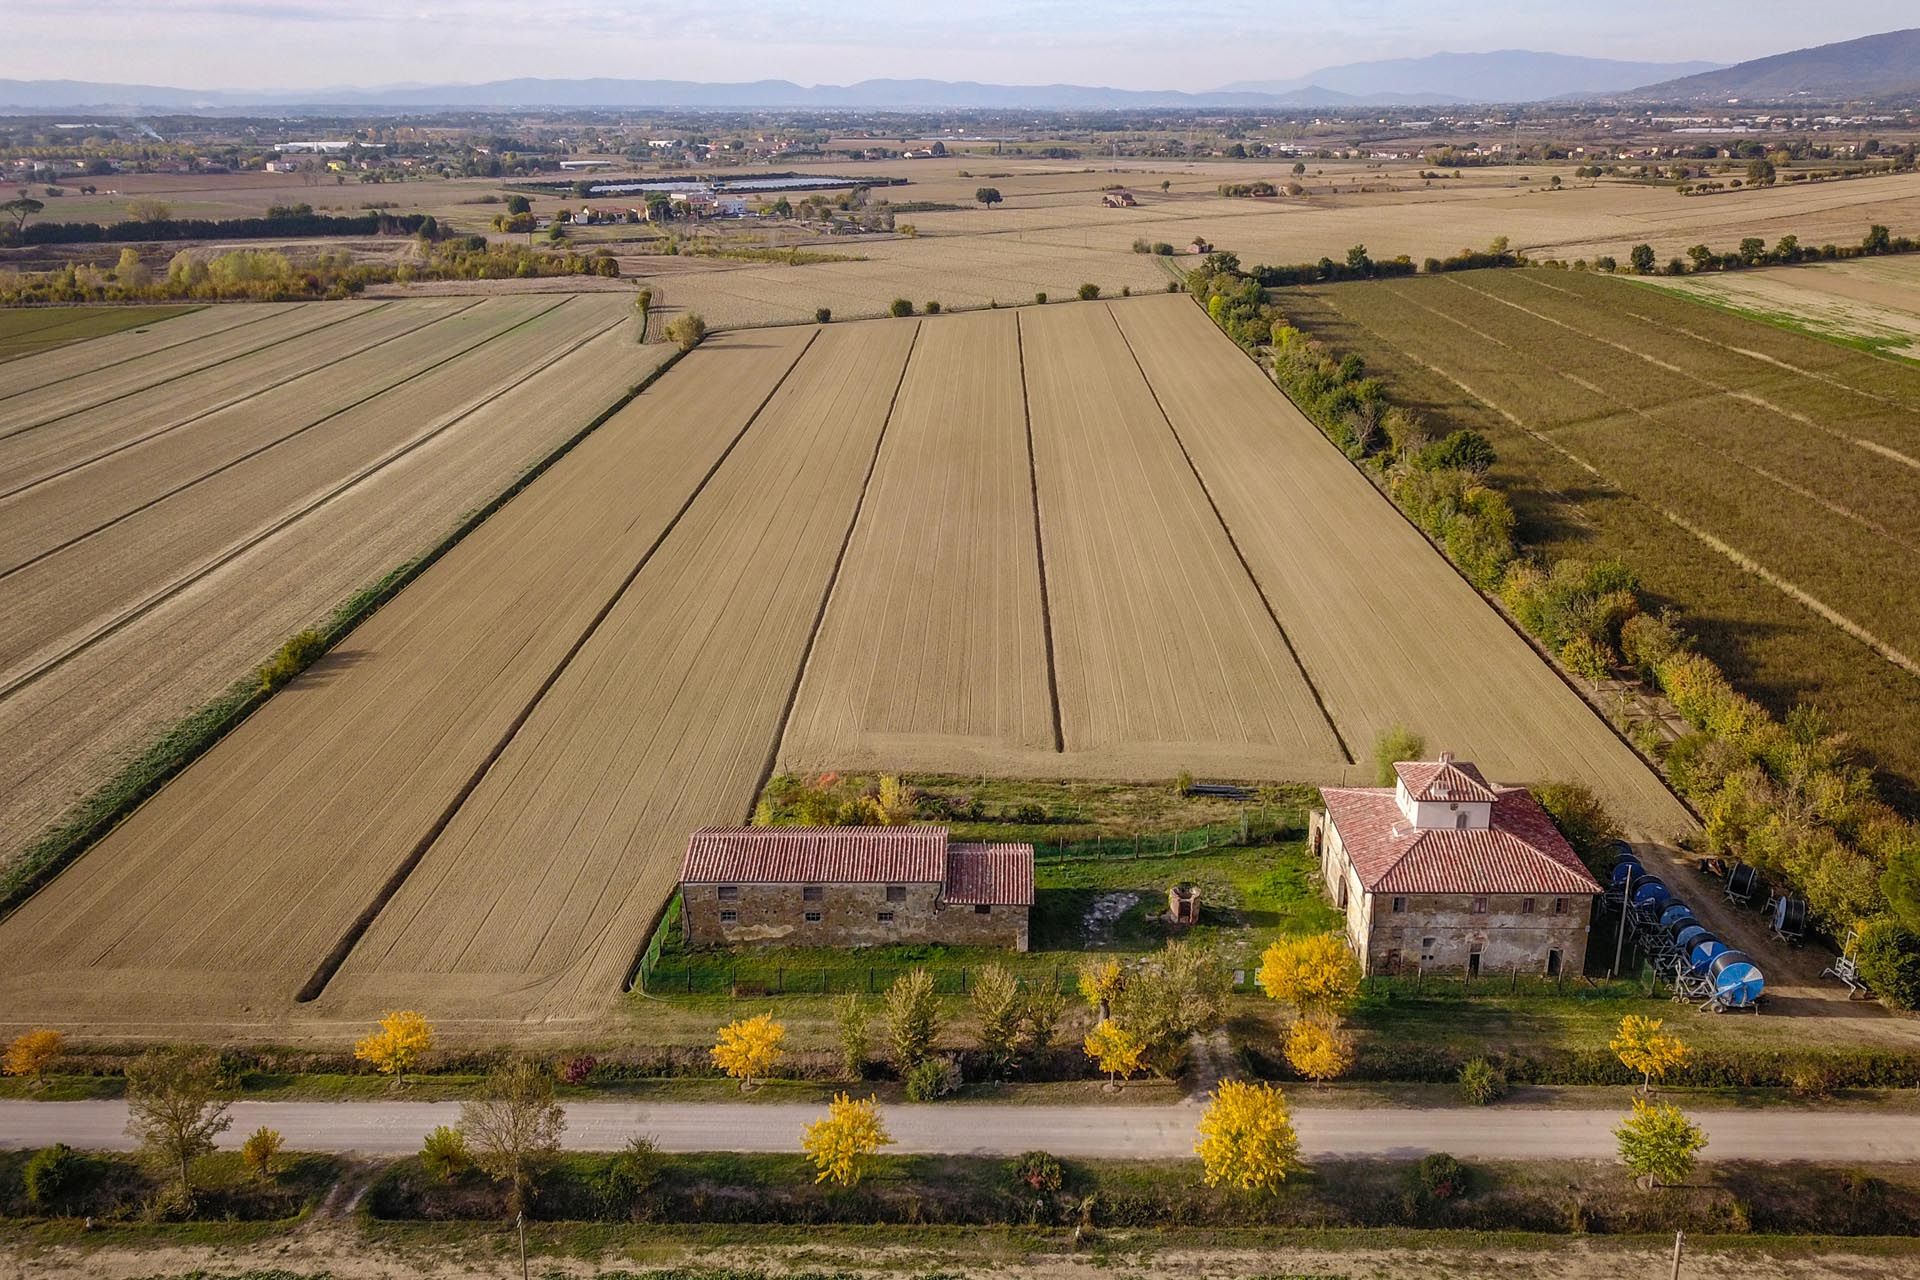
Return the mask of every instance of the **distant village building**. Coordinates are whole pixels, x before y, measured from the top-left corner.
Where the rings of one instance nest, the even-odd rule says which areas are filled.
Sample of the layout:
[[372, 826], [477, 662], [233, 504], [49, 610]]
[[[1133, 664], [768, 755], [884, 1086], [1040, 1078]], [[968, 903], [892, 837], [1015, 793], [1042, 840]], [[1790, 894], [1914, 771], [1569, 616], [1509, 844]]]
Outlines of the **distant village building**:
[[1117, 208], [1131, 208], [1137, 206], [1137, 200], [1130, 191], [1120, 189], [1103, 193], [1103, 203], [1106, 207]]
[[1435, 971], [1469, 974], [1519, 972], [1556, 977], [1583, 964], [1593, 900], [1603, 891], [1527, 789], [1491, 786], [1474, 765], [1442, 754], [1437, 761], [1396, 763], [1394, 788], [1321, 788], [1324, 807], [1310, 817], [1309, 838], [1333, 903], [1345, 916], [1347, 938], [1366, 973]]
[[999, 946], [1024, 951], [1029, 945], [1029, 917], [1034, 898], [1034, 850], [1030, 844], [951, 843], [943, 826], [711, 829], [695, 832], [688, 842], [680, 885], [685, 940], [689, 946], [736, 945], [844, 947], [920, 943]]

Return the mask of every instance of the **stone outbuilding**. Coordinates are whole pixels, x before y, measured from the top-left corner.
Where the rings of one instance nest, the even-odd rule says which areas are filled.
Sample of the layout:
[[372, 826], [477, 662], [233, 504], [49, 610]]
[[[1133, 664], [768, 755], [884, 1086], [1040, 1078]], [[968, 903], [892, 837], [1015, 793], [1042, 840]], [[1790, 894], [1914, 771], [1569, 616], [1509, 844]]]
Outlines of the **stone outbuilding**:
[[849, 947], [918, 943], [999, 946], [1025, 952], [1029, 944], [1029, 917], [1034, 898], [1034, 850], [1030, 844], [954, 843], [943, 826], [800, 828], [708, 828], [690, 836], [680, 884], [685, 941], [691, 946], [726, 945]]
[[1390, 788], [1321, 788], [1324, 808], [1310, 816], [1310, 839], [1333, 903], [1345, 915], [1347, 939], [1367, 973], [1435, 971], [1473, 975], [1511, 972], [1554, 977], [1583, 967], [1593, 903], [1602, 889], [1527, 788], [1490, 785], [1475, 766], [1443, 754], [1437, 761], [1396, 763], [1396, 785]]

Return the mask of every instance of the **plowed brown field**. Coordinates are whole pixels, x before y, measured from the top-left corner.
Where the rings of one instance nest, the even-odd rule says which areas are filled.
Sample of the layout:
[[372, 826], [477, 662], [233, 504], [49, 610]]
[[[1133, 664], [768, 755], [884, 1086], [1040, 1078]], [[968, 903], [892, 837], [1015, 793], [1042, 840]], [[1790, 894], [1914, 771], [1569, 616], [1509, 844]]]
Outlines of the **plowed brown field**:
[[780, 754], [784, 768], [978, 769], [1051, 772], [1058, 767], [1017, 325], [1012, 312], [982, 312], [923, 326], [900, 393], [853, 541], [805, 674]]
[[310, 671], [246, 722], [0, 926], [0, 942], [13, 961], [0, 979], [0, 1008], [8, 1017], [218, 1026], [289, 1015], [294, 997], [395, 875], [432, 836], [796, 359], [811, 333], [717, 341], [685, 361], [686, 377], [667, 379], [608, 422]]
[[[10, 692], [280, 525], [301, 515], [439, 431], [452, 427], [495, 395], [625, 317], [619, 299], [584, 298], [508, 300], [453, 319], [479, 326], [466, 336], [461, 357], [304, 431], [273, 441], [280, 428], [272, 418], [258, 424], [266, 447], [240, 437], [187, 440], [182, 475], [163, 475], [158, 493], [150, 492], [138, 466], [128, 463], [130, 493], [107, 487], [95, 498], [80, 477], [72, 494], [58, 484], [27, 492], [13, 500], [31, 516], [5, 527], [21, 546], [0, 556], [0, 606], [12, 623], [0, 640], [0, 697]], [[36, 538], [36, 524], [54, 526], [52, 536]]]
[[130, 361], [189, 346], [218, 333], [268, 319], [304, 304], [235, 304], [204, 307], [171, 319], [87, 340], [27, 358], [10, 360], [0, 367], [0, 404], [23, 392], [69, 379], [95, 376]]
[[857, 510], [916, 326], [880, 322], [828, 329], [582, 648], [354, 952], [328, 991], [323, 1009], [365, 1019], [384, 1008], [430, 1001], [451, 1016], [601, 1017], [633, 964], [676, 877], [687, 830], [721, 819], [743, 820], [752, 804]]
[[0, 702], [0, 859], [22, 846], [150, 741], [222, 690], [296, 631], [323, 621], [338, 603], [415, 557], [580, 429], [613, 407], [669, 354], [664, 345], [635, 346], [629, 326], [620, 325], [480, 408], [459, 424], [351, 486], [311, 515], [278, 530], [131, 623]]
[[[456, 303], [436, 302], [367, 307], [357, 316], [296, 343], [284, 343], [245, 359], [232, 360], [130, 397], [0, 438], [0, 497], [11, 496], [22, 489], [183, 429], [220, 430], [219, 423], [207, 424], [216, 415], [281, 395], [298, 395], [299, 406], [309, 405], [330, 390], [336, 396], [357, 389], [367, 371], [367, 362], [352, 363], [353, 358], [477, 304], [473, 299]], [[309, 422], [326, 410], [320, 409], [304, 420]], [[296, 419], [287, 429], [304, 424]]]
[[82, 367], [72, 375], [0, 399], [0, 436], [8, 436], [102, 404], [110, 403], [191, 374], [289, 342], [332, 326], [348, 323], [360, 314], [357, 304], [308, 304], [273, 304], [256, 318], [251, 307], [242, 309], [241, 321], [193, 342], [168, 347], [103, 368]]
[[1119, 776], [1168, 775], [1179, 768], [1269, 777], [1321, 778], [1346, 763], [1347, 755], [1183, 456], [1108, 307], [1075, 305], [1022, 312], [1021, 323], [1063, 737], [1067, 753], [1084, 756], [1086, 768]]
[[[1378, 728], [1403, 721], [1513, 781], [1572, 774], [1591, 780], [1638, 828], [1669, 833], [1687, 822], [1656, 780], [1188, 301], [1148, 299], [990, 314], [722, 334], [594, 433], [0, 926], [0, 1020], [211, 1034], [340, 1033], [395, 1005], [469, 1029], [603, 1020], [666, 897], [688, 829], [741, 818], [774, 761], [1046, 775], [1165, 776], [1181, 768], [1248, 779], [1344, 780]], [[304, 541], [272, 532], [22, 691], [81, 696], [80, 673], [148, 626], [183, 644], [194, 621], [232, 619], [249, 573], [291, 573], [350, 549], [350, 530], [405, 501], [400, 466], [427, 477], [426, 449], [486, 451], [473, 429], [444, 432], [327, 501], [352, 522], [317, 521]], [[495, 400], [468, 377], [469, 417], [501, 431], [542, 399], [537, 377]], [[611, 331], [554, 367], [613, 355]], [[43, 733], [59, 701], [34, 708]]]
[[1112, 309], [1256, 579], [1284, 622], [1309, 676], [1347, 740], [1363, 749], [1396, 723], [1415, 729], [1430, 745], [1476, 762], [1492, 777], [1524, 782], [1577, 777], [1591, 785], [1623, 823], [1647, 838], [1672, 838], [1691, 824], [1683, 808], [1639, 759], [1373, 488], [1304, 416], [1278, 395], [1262, 372], [1207, 327], [1196, 327], [1192, 300], [1168, 296]]

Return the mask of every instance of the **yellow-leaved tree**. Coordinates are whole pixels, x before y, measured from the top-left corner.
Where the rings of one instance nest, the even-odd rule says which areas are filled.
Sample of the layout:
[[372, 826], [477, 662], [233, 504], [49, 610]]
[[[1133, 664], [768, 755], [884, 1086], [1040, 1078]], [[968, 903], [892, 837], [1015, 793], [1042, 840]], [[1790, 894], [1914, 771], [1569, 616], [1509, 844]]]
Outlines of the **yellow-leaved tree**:
[[878, 1114], [875, 1098], [854, 1102], [844, 1092], [834, 1096], [826, 1117], [806, 1125], [803, 1135], [803, 1148], [817, 1169], [816, 1182], [832, 1182], [841, 1186], [852, 1186], [859, 1182], [868, 1160], [883, 1147], [893, 1143]]
[[379, 1072], [401, 1080], [433, 1045], [434, 1036], [431, 1024], [417, 1011], [401, 1010], [385, 1012], [376, 1032], [355, 1043], [355, 1059], [369, 1062]]
[[1699, 1152], [1708, 1143], [1705, 1133], [1672, 1104], [1654, 1104], [1635, 1097], [1632, 1112], [1615, 1131], [1622, 1161], [1637, 1175], [1646, 1179], [1652, 1187], [1681, 1182], [1692, 1172]]
[[876, 800], [881, 825], [897, 826], [911, 823], [915, 815], [915, 803], [911, 789], [896, 775], [884, 775], [879, 780]]
[[1662, 1033], [1664, 1020], [1629, 1014], [1623, 1017], [1618, 1033], [1608, 1044], [1624, 1066], [1643, 1075], [1642, 1094], [1649, 1092], [1655, 1078], [1664, 1078], [1667, 1072], [1686, 1063], [1691, 1055], [1690, 1048], [1677, 1038]]
[[1203, 1162], [1205, 1183], [1209, 1186], [1227, 1186], [1254, 1192], [1271, 1192], [1300, 1166], [1298, 1141], [1281, 1090], [1271, 1084], [1225, 1081], [1213, 1093], [1199, 1123], [1195, 1150]]
[[1139, 1071], [1144, 1046], [1141, 1041], [1111, 1019], [1104, 1019], [1084, 1039], [1084, 1050], [1108, 1076], [1107, 1089], [1116, 1091], [1120, 1086], [1119, 1081]]
[[1078, 973], [1078, 989], [1083, 998], [1099, 1019], [1105, 1020], [1110, 1016], [1111, 1004], [1125, 984], [1125, 970], [1120, 960], [1089, 957], [1081, 962]]
[[1351, 1039], [1343, 1033], [1319, 1021], [1304, 1018], [1295, 1021], [1290, 1028], [1285, 1045], [1285, 1055], [1290, 1065], [1302, 1076], [1319, 1084], [1338, 1078], [1352, 1065], [1354, 1054]]
[[62, 1033], [49, 1029], [34, 1029], [21, 1034], [10, 1042], [0, 1062], [0, 1071], [7, 1075], [29, 1077], [37, 1084], [52, 1061], [61, 1052], [64, 1042]]
[[710, 1052], [711, 1060], [731, 1077], [739, 1080], [743, 1091], [752, 1088], [758, 1080], [769, 1075], [784, 1057], [785, 1028], [769, 1012], [753, 1017], [739, 1020], [720, 1028], [716, 1043]]
[[1270, 998], [1292, 1004], [1302, 1015], [1335, 1023], [1349, 1011], [1358, 996], [1361, 976], [1357, 962], [1340, 933], [1328, 933], [1278, 939], [1264, 952], [1256, 979]]

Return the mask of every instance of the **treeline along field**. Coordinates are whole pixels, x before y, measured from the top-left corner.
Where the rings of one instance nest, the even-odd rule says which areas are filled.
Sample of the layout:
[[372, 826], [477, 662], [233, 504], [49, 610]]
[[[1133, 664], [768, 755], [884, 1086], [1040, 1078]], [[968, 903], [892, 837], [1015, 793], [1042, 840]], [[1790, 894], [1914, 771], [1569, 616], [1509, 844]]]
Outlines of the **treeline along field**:
[[1222, 777], [1330, 783], [1368, 777], [1372, 735], [1402, 722], [1510, 781], [1581, 777], [1639, 834], [1671, 838], [1691, 823], [1660, 783], [1190, 302], [1162, 298], [721, 334], [687, 355], [4, 922], [0, 1016], [100, 1027], [358, 1026], [385, 1007], [410, 1006], [472, 1026], [604, 1019], [666, 896], [689, 828], [744, 819], [770, 766], [893, 760], [1010, 776], [1167, 777], [1185, 767]]
[[1630, 282], [1564, 272], [1490, 272], [1464, 277], [1290, 290], [1279, 299], [1290, 320], [1387, 379], [1394, 398], [1419, 409], [1436, 429], [1478, 429], [1498, 447], [1495, 476], [1521, 517], [1520, 540], [1554, 557], [1622, 558], [1637, 570], [1655, 599], [1680, 609], [1702, 648], [1743, 688], [1780, 714], [1797, 701], [1817, 705], [1875, 759], [1910, 804], [1920, 772], [1920, 683], [1913, 666], [1920, 642], [1920, 369], [1702, 306]]

